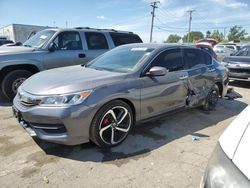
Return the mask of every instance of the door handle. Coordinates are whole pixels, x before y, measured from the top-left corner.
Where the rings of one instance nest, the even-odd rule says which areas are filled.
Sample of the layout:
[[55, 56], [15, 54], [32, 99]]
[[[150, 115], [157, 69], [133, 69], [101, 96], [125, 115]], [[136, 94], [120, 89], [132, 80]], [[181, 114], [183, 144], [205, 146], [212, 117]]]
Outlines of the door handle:
[[214, 72], [215, 70], [215, 68], [212, 68], [208, 69], [208, 72]]
[[189, 76], [184, 75], [183, 75], [178, 78], [182, 80], [189, 78], [187, 77]]
[[83, 53], [81, 53], [77, 55], [79, 56], [77, 57], [81, 58], [85, 58], [87, 56]]

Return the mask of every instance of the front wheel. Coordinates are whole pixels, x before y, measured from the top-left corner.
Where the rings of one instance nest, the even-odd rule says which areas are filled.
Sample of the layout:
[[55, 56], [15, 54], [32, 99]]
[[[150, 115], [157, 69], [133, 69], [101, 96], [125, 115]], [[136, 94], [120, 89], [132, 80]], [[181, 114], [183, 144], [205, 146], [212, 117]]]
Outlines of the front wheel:
[[90, 140], [92, 141], [100, 147], [111, 147], [119, 144], [124, 141], [128, 134], [133, 123], [133, 114], [131, 109], [129, 105], [123, 101], [117, 100], [109, 103], [103, 106], [97, 113], [94, 118], [90, 127]]
[[4, 77], [4, 78], [1, 85], [2, 93], [3, 91], [4, 96], [11, 100], [12, 99], [14, 98], [17, 92], [18, 87], [29, 77], [34, 73], [24, 70], [15, 70], [10, 72]]
[[203, 109], [207, 111], [211, 111], [211, 110], [215, 109], [216, 106], [218, 102], [219, 96], [219, 89], [217, 85], [214, 85], [209, 92], [206, 98], [205, 103], [203, 106]]

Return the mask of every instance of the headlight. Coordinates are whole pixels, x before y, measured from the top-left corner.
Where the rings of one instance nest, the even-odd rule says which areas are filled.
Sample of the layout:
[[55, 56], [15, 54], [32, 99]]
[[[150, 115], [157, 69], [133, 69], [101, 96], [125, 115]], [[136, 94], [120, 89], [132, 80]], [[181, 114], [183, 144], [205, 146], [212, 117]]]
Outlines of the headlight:
[[228, 63], [224, 61], [221, 61], [221, 65], [226, 66], [228, 65]]
[[54, 95], [50, 96], [42, 97], [40, 102], [39, 104], [43, 106], [61, 106], [72, 105], [76, 105], [81, 103], [90, 95], [92, 91], [90, 90], [86, 91], [84, 91], [76, 93], [71, 94], [59, 95]]
[[250, 187], [250, 183], [248, 179], [246, 177], [235, 165], [228, 157], [224, 152], [221, 147], [218, 143], [210, 159], [202, 180], [200, 184], [202, 188], [206, 187], [207, 188], [212, 188], [231, 187]]

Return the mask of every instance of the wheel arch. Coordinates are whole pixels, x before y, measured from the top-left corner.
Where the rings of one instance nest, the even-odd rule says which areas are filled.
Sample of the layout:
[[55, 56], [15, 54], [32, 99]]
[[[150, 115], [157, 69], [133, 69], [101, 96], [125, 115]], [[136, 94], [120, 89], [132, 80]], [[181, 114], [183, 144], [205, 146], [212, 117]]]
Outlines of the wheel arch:
[[132, 113], [134, 121], [136, 121], [136, 110], [135, 106], [132, 101], [126, 98], [120, 97], [121, 98], [117, 97], [119, 98], [114, 98], [106, 101], [102, 103], [103, 104], [99, 106], [98, 109], [95, 114], [96, 115], [100, 109], [101, 109], [106, 105], [109, 103], [113, 102], [114, 101], [118, 101], [116, 100], [124, 102], [131, 108], [133, 115]]
[[219, 89], [219, 95], [222, 96], [223, 94], [223, 86], [221, 82], [215, 82], [215, 85], [217, 85]]
[[134, 121], [136, 121], [136, 110], [134, 104], [132, 103], [133, 102], [125, 98], [118, 98], [113, 100], [120, 100], [126, 103], [130, 106], [131, 110], [132, 110], [133, 116]]
[[0, 83], [1, 83], [6, 75], [12, 71], [19, 70], [26, 70], [31, 72], [35, 74], [36, 73], [40, 71], [40, 70], [36, 65], [30, 64], [18, 64], [16, 65], [10, 65], [3, 67], [0, 71]]

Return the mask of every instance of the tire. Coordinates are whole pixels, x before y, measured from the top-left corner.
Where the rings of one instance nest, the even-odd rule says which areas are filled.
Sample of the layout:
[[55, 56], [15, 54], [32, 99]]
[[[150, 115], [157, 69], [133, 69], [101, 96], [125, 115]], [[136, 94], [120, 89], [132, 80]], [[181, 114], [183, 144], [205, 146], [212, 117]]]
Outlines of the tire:
[[26, 70], [15, 70], [10, 72], [9, 72], [4, 78], [1, 84], [1, 88], [4, 95], [4, 96], [10, 100], [12, 100], [15, 96], [17, 92], [17, 89], [23, 82], [25, 80], [33, 74], [33, 73]]
[[[93, 119], [92, 123], [90, 127], [90, 140], [96, 144], [98, 146], [102, 148], [112, 147], [121, 143], [125, 140], [133, 124], [134, 120], [133, 114], [131, 109], [129, 105], [126, 103], [120, 100], [116, 100], [110, 102], [105, 105], [98, 111]], [[116, 118], [116, 121], [112, 113], [113, 111]], [[114, 136], [112, 138], [112, 132]]]
[[203, 106], [203, 110], [208, 111], [214, 110], [218, 102], [219, 96], [219, 87], [216, 85], [214, 85], [211, 89], [206, 98], [205, 102]]

